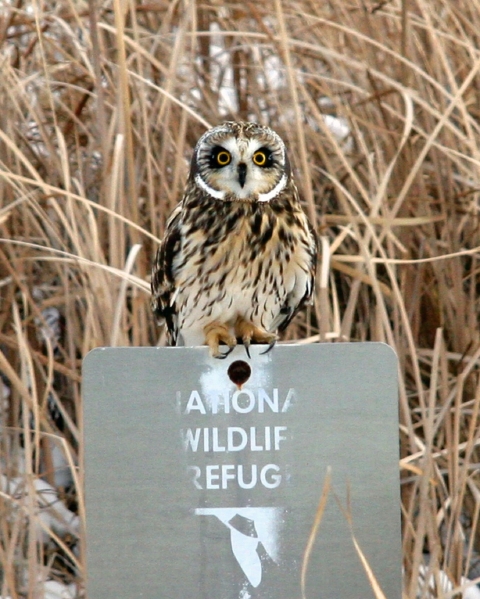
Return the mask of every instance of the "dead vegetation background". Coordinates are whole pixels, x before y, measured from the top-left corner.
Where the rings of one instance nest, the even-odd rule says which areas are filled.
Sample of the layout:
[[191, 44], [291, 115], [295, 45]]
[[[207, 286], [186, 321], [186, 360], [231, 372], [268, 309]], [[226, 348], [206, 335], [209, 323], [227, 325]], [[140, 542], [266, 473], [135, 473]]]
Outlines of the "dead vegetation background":
[[[8, 0], [0, 6], [0, 368], [3, 380], [0, 509], [0, 595], [28, 599], [47, 596], [46, 581], [67, 585], [72, 597], [81, 595], [84, 573], [81, 450], [81, 359], [91, 348], [107, 345], [150, 345], [164, 341], [149, 312], [148, 281], [152, 253], [162, 235], [165, 219], [182, 194], [191, 148], [205, 128], [228, 118], [258, 120], [275, 128], [286, 140], [306, 207], [322, 239], [322, 260], [317, 285], [316, 311], [300, 316], [287, 335], [310, 342], [382, 340], [393, 346], [399, 356], [401, 462], [405, 596], [459, 597], [459, 587], [480, 576], [479, 298], [480, 272], [479, 188], [480, 182], [480, 2], [476, 0], [364, 0], [232, 2], [151, 1]], [[431, 584], [418, 585], [419, 573]]]

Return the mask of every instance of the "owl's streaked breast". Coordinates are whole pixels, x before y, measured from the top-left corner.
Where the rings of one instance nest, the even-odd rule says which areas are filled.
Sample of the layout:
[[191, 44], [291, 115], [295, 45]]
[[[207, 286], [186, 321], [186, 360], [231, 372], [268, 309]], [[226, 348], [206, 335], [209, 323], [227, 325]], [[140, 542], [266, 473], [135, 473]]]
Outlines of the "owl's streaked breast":
[[306, 219], [301, 211], [293, 209], [287, 201], [279, 201], [273, 205], [256, 204], [244, 202], [227, 203], [217, 202], [212, 210], [201, 202], [190, 204], [182, 226], [183, 246], [173, 263], [173, 272], [177, 283], [176, 304], [178, 328], [186, 345], [202, 343], [202, 331], [207, 322], [218, 320], [232, 325], [239, 315], [270, 332], [281, 308], [298, 286], [298, 297], [294, 300], [299, 303], [308, 288], [312, 259], [311, 240], [304, 234]]

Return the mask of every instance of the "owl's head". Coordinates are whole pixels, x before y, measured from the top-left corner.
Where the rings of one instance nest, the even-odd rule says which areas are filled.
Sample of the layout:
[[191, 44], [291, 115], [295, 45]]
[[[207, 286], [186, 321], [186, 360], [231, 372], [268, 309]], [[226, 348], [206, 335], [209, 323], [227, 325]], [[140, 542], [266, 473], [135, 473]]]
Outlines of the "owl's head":
[[229, 201], [269, 202], [277, 196], [285, 187], [290, 177], [290, 169], [285, 146], [281, 138], [270, 128], [249, 122], [226, 122], [204, 133], [197, 143], [192, 159], [190, 176], [200, 188], [214, 198]]

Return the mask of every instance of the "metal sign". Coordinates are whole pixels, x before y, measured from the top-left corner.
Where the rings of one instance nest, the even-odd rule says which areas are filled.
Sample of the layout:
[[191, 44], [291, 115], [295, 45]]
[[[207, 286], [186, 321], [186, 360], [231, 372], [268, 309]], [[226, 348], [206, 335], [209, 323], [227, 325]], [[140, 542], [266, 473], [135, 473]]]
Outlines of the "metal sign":
[[[387, 598], [401, 598], [401, 564], [398, 456], [397, 363], [393, 351], [386, 345], [374, 343], [344, 344], [280, 345], [261, 356], [262, 346], [251, 347], [251, 360], [240, 346], [224, 360], [210, 358], [207, 348], [101, 348], [89, 353], [84, 362], [84, 414], [87, 526], [88, 598], [95, 599], [143, 598], [148, 599], [291, 599], [302, 596], [302, 570], [305, 599], [332, 599], [340, 597], [370, 598], [374, 595], [352, 538], [352, 533]], [[313, 547], [307, 551], [328, 471], [331, 485]]]

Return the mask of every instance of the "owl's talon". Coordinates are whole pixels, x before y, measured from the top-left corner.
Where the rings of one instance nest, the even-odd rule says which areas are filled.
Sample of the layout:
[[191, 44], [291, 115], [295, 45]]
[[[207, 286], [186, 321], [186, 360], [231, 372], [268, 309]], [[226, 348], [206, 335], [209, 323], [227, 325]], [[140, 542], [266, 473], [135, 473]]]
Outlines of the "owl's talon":
[[260, 352], [260, 355], [264, 355], [268, 353], [272, 350], [275, 345], [277, 341], [277, 338], [274, 338], [269, 344], [266, 350], [262, 352]]
[[235, 346], [236, 345], [231, 345], [233, 346], [229, 346], [227, 351], [222, 353], [223, 352], [219, 352], [220, 354], [221, 355], [215, 357], [223, 359], [225, 358], [234, 350]]
[[[204, 327], [205, 342], [209, 347], [211, 356], [218, 359], [225, 359], [233, 350], [237, 342], [235, 338], [230, 334], [229, 329], [226, 325], [215, 322]], [[220, 352], [220, 343], [224, 343], [228, 346], [228, 350], [225, 352]]]
[[268, 343], [269, 347], [262, 354], [268, 353], [275, 344], [277, 340], [277, 336], [273, 333], [270, 333], [261, 327], [259, 327], [239, 316], [235, 324], [235, 333], [237, 337], [241, 338], [245, 347], [247, 355], [251, 360], [250, 349], [251, 340], [252, 342], [261, 344]]

